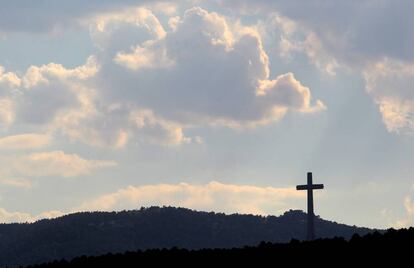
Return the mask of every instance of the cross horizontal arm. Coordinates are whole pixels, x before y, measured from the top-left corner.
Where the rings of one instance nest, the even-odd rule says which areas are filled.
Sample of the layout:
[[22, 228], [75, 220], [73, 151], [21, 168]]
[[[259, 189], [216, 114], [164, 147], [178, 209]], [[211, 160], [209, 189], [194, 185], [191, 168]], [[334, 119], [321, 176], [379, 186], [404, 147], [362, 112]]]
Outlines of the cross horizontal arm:
[[298, 190], [318, 189], [323, 189], [324, 187], [324, 185], [322, 184], [313, 184], [311, 185], [297, 185], [296, 188]]
[[324, 185], [322, 184], [313, 184], [312, 187], [312, 189], [324, 189]]
[[297, 185], [296, 188], [298, 190], [307, 190], [308, 189], [308, 185]]

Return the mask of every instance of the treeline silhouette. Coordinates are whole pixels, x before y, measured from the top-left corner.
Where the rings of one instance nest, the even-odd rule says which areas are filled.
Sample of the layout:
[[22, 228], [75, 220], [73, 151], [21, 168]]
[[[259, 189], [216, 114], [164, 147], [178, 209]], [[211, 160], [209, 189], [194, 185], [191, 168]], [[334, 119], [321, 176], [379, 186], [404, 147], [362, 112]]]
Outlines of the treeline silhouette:
[[[65, 259], [69, 260], [81, 255], [96, 256], [111, 253], [120, 253], [139, 250], [169, 248], [177, 247], [192, 250], [207, 248], [230, 248], [248, 246], [256, 246], [262, 241], [276, 243], [285, 243], [293, 239], [303, 240], [306, 236], [306, 213], [298, 210], [291, 210], [279, 217], [271, 216], [267, 217], [237, 214], [227, 215], [222, 213], [206, 212], [200, 212], [182, 208], [166, 207], [151, 207], [138, 210], [117, 212], [93, 212], [77, 213], [49, 220], [42, 220], [32, 223], [0, 224], [0, 267], [14, 267], [35, 264], [55, 260]], [[318, 217], [315, 222], [317, 236], [323, 238], [339, 236], [348, 239], [355, 233], [363, 235], [373, 231], [369, 229], [344, 225], [322, 219]]]
[[306, 265], [323, 264], [328, 264], [332, 267], [340, 267], [346, 264], [351, 264], [357, 267], [362, 264], [370, 264], [368, 268], [374, 265], [391, 265], [395, 267], [404, 261], [406, 266], [410, 267], [412, 248], [414, 241], [414, 228], [397, 230], [391, 229], [384, 233], [376, 232], [362, 236], [356, 234], [349, 240], [342, 238], [318, 239], [310, 242], [296, 240], [283, 244], [261, 243], [256, 247], [249, 247], [226, 249], [211, 249], [191, 250], [174, 248], [170, 249], [155, 249], [143, 251], [129, 252], [121, 254], [109, 254], [93, 257], [81, 256], [70, 261], [62, 260], [31, 266], [29, 268], [79, 267], [139, 267], [145, 264], [157, 265], [164, 264], [174, 267], [174, 265], [191, 265], [195, 267], [228, 263], [234, 264], [252, 264], [256, 268], [258, 264], [280, 266], [285, 263], [292, 265], [302, 264]]

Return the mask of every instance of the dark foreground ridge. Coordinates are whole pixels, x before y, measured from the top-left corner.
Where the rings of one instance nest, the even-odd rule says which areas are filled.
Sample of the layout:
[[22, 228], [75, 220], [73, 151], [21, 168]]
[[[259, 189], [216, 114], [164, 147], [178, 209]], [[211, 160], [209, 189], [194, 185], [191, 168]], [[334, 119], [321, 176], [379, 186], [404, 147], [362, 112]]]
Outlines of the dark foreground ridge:
[[414, 240], [414, 228], [397, 230], [390, 229], [384, 234], [376, 232], [362, 237], [356, 234], [348, 241], [342, 238], [320, 239], [310, 242], [301, 242], [293, 239], [290, 243], [282, 244], [261, 243], [258, 247], [249, 247], [229, 249], [206, 249], [189, 251], [185, 249], [153, 250], [130, 252], [122, 254], [108, 254], [96, 257], [78, 257], [70, 261], [62, 260], [29, 267], [33, 268], [78, 267], [139, 267], [145, 264], [167, 264], [172, 267], [176, 265], [191, 265], [197, 268], [197, 264], [214, 265], [226, 263], [239, 264], [251, 264], [255, 267], [260, 264], [276, 263], [280, 265], [285, 263], [296, 264], [328, 264], [332, 267], [340, 267], [344, 264], [352, 264], [356, 266], [361, 263], [376, 264], [388, 264], [397, 265], [401, 262], [411, 261], [412, 247]]
[[[42, 220], [29, 224], [0, 224], [0, 267], [12, 267], [28, 265], [63, 259], [70, 260], [81, 255], [96, 256], [110, 253], [114, 254], [140, 250], [170, 248], [176, 247], [192, 250], [207, 248], [241, 248], [245, 246], [258, 246], [261, 241], [275, 243], [286, 243], [293, 239], [302, 240], [306, 238], [306, 213], [296, 210], [291, 210], [278, 217], [272, 216], [266, 217], [236, 214], [228, 215], [210, 212], [200, 212], [182, 208], [164, 207], [151, 207], [138, 210], [117, 212], [93, 212], [77, 213], [49, 220]], [[340, 224], [322, 219], [318, 217], [314, 220], [317, 237], [323, 238], [342, 237], [349, 239], [355, 232], [363, 236], [373, 230]], [[181, 250], [177, 255], [189, 253]], [[153, 253], [145, 253], [149, 257]]]
[[294, 239], [290, 243], [282, 244], [262, 243], [256, 247], [250, 247], [227, 249], [204, 249], [191, 251], [184, 249], [173, 248], [168, 250], [164, 249], [129, 252], [121, 254], [108, 254], [96, 257], [78, 257], [70, 261], [63, 260], [46, 263], [29, 267], [33, 268], [76, 267], [144, 267], [147, 263], [152, 265], [167, 264], [172, 267], [176, 265], [197, 267], [198, 264], [207, 265], [214, 265], [226, 263], [239, 264], [254, 264], [254, 268], [261, 264], [275, 263], [280, 264], [288, 263], [294, 266], [301, 264], [327, 264], [331, 267], [340, 267], [345, 264], [351, 264], [357, 267], [361, 264], [390, 264], [397, 265], [402, 262], [411, 261], [412, 247], [414, 240], [414, 228], [397, 230], [390, 229], [384, 234], [376, 232], [362, 237], [356, 234], [348, 241], [343, 238], [320, 239], [310, 242], [302, 242]]

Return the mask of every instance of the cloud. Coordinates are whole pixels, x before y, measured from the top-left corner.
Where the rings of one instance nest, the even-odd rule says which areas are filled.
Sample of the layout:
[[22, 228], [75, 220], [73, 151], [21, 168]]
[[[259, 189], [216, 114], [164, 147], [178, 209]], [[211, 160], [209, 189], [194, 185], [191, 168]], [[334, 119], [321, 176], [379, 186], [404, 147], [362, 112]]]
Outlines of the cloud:
[[15, 89], [21, 85], [21, 80], [15, 73], [11, 72], [5, 72], [4, 67], [0, 66], [0, 125], [6, 127], [13, 123], [15, 116], [14, 108], [14, 104], [12, 98], [15, 92]]
[[372, 64], [365, 70], [363, 75], [365, 80], [367, 92], [373, 97], [379, 108], [381, 114], [388, 131], [398, 133], [413, 133], [414, 127], [414, 92], [412, 86], [414, 82], [414, 63], [407, 63], [393, 59], [386, 58]]
[[335, 3], [315, 0], [304, 3], [296, 1], [279, 1], [259, 0], [257, 1], [218, 1], [224, 6], [243, 12], [247, 10], [254, 10], [262, 15], [267, 14], [268, 18], [264, 27], [269, 34], [276, 32], [276, 38], [280, 40], [279, 45], [280, 55], [288, 59], [305, 54], [311, 63], [320, 69], [332, 74], [341, 67], [361, 75], [365, 79], [367, 91], [377, 104], [387, 130], [394, 133], [411, 133], [414, 125], [413, 120], [414, 106], [412, 85], [413, 81], [414, 54], [412, 50], [414, 43], [414, 37], [411, 27], [414, 21], [411, 11], [414, 7], [413, 2], [405, 1], [383, 1], [367, 0], [359, 2], [348, 1]]
[[15, 115], [14, 112], [14, 104], [10, 99], [4, 98], [2, 99], [0, 99], [0, 125], [8, 127], [14, 120]]
[[216, 211], [231, 213], [237, 212], [241, 213], [264, 214], [262, 215], [281, 213], [287, 209], [296, 200], [300, 200], [304, 198], [304, 194], [293, 188], [284, 188], [264, 187], [244, 185], [225, 184], [213, 181], [207, 184], [199, 185], [185, 183], [173, 184], [162, 184], [138, 186], [130, 186], [112, 193], [101, 196], [83, 203], [76, 210], [115, 210], [136, 208], [140, 206], [161, 205], [168, 205], [186, 207], [199, 210]]
[[[150, 47], [150, 48], [138, 45], [134, 48], [133, 52], [129, 54], [122, 52], [118, 52], [115, 57], [114, 60], [117, 64], [122, 65], [130, 69], [135, 70], [146, 68], [146, 69], [153, 68], [167, 68], [175, 64], [170, 60], [168, 58], [165, 50], [159, 51], [155, 50]], [[148, 42], [150, 43], [144, 44], [147, 46], [151, 46], [153, 42]]]
[[8, 161], [8, 166], [10, 174], [20, 174], [24, 176], [35, 177], [55, 176], [68, 177], [73, 177], [88, 174], [96, 170], [116, 166], [116, 162], [112, 161], [96, 160], [91, 160], [85, 159], [75, 154], [67, 154], [61, 151], [52, 151], [50, 152], [44, 152], [34, 153], [27, 155], [13, 157], [4, 159], [4, 161]]
[[226, 184], [215, 181], [212, 181], [206, 184], [191, 184], [187, 183], [169, 184], [154, 184], [138, 186], [129, 186], [112, 193], [102, 195], [84, 202], [77, 206], [66, 211], [46, 211], [37, 215], [21, 212], [10, 212], [0, 207], [0, 222], [31, 222], [45, 218], [52, 218], [75, 212], [84, 211], [118, 211], [128, 209], [137, 209], [142, 206], [169, 206], [186, 207], [191, 209], [229, 213], [244, 213], [260, 215], [275, 215], [280, 214], [292, 207], [295, 202], [302, 202], [305, 197], [305, 192], [298, 191], [293, 187], [279, 188], [248, 185]]
[[[98, 48], [96, 55], [90, 56], [84, 65], [73, 68], [54, 63], [29, 67], [23, 76], [0, 69], [0, 89], [4, 88], [4, 94], [0, 95], [0, 123], [9, 126], [27, 126], [52, 135], [60, 135], [72, 141], [80, 141], [92, 146], [122, 148], [129, 142], [175, 146], [198, 141], [201, 137], [186, 137], [185, 130], [193, 127], [220, 126], [235, 128], [254, 127], [271, 123], [281, 119], [287, 112], [308, 113], [324, 110], [326, 106], [319, 100], [312, 100], [310, 89], [304, 85], [290, 72], [271, 78], [269, 57], [263, 47], [260, 33], [253, 27], [248, 27], [232, 21], [217, 13], [198, 8], [192, 8], [185, 11], [182, 17], [176, 16], [169, 20], [170, 29], [165, 29], [149, 7], [135, 7], [116, 11], [107, 11], [95, 14], [88, 20], [92, 40]], [[162, 10], [171, 6], [152, 6]]]
[[137, 8], [131, 8], [116, 12], [110, 12], [97, 15], [89, 24], [90, 35], [95, 45], [110, 54], [125, 49], [129, 49], [134, 45], [149, 39], [160, 39], [164, 37], [166, 33], [163, 27], [158, 19], [151, 10], [145, 7], [141, 7]]
[[17, 119], [24, 123], [36, 124], [38, 125], [47, 124], [54, 120], [60, 120], [59, 116], [65, 116], [69, 113], [80, 110], [85, 103], [91, 99], [94, 92], [82, 83], [97, 72], [98, 67], [93, 57], [89, 57], [85, 65], [83, 65], [72, 69], [68, 69], [59, 64], [52, 63], [38, 67], [39, 66], [30, 66], [22, 79], [24, 87], [21, 90], [21, 95], [15, 101], [17, 108]]
[[[160, 38], [147, 40], [135, 45], [132, 50], [118, 52], [111, 61], [101, 61], [102, 68], [98, 75], [98, 87], [103, 89], [105, 97], [152, 110], [155, 115], [183, 126], [212, 125], [220, 125], [230, 127], [243, 127], [269, 123], [279, 120], [287, 111], [304, 112], [322, 110], [324, 107], [321, 101], [316, 101], [315, 106], [311, 101], [310, 90], [299, 82], [292, 73], [278, 76], [274, 79], [270, 78], [269, 59], [263, 47], [260, 34], [252, 28], [233, 25], [224, 17], [214, 12], [209, 12], [200, 8], [191, 8], [185, 12], [182, 18], [174, 18], [173, 29]], [[116, 39], [117, 44], [121, 40]]]
[[[130, 115], [130, 120], [135, 127], [135, 135], [139, 141], [146, 143], [158, 144], [167, 145], [180, 145], [180, 144], [192, 142], [192, 138], [186, 137], [183, 132], [182, 126], [176, 123], [158, 117], [150, 110], [141, 109], [133, 111]], [[196, 141], [197, 137], [194, 138]]]
[[406, 197], [404, 203], [406, 210], [408, 214], [408, 215], [413, 216], [414, 216], [414, 204], [411, 199], [410, 197]]
[[[198, 143], [199, 137], [188, 137], [185, 130], [196, 127], [217, 126], [235, 128], [249, 128], [270, 124], [281, 119], [288, 113], [310, 113], [327, 109], [321, 100], [312, 100], [311, 90], [303, 84], [290, 72], [271, 77], [269, 58], [263, 46], [260, 32], [253, 26], [245, 26], [222, 15], [196, 7], [186, 10], [182, 17], [174, 16], [169, 19], [169, 29], [165, 29], [154, 12], [178, 15], [175, 4], [157, 3], [132, 8], [128, 2], [116, 7], [104, 1], [109, 9], [97, 7], [89, 13], [94, 14], [82, 22], [88, 24], [92, 41], [97, 47], [97, 53], [89, 57], [84, 65], [68, 69], [61, 64], [51, 63], [40, 66], [30, 66], [23, 75], [0, 69], [0, 123], [9, 128], [28, 127], [37, 131], [98, 147], [123, 148], [128, 143], [144, 143], [173, 146], [194, 142]], [[83, 16], [75, 12], [79, 19]]]
[[[54, 135], [61, 135], [75, 141], [81, 141], [89, 145], [102, 147], [123, 148], [128, 141], [171, 146], [191, 142], [191, 138], [186, 137], [183, 133], [183, 128], [179, 124], [156, 115], [151, 110], [139, 108], [135, 105], [127, 105], [115, 99], [103, 101], [96, 86], [92, 80], [100, 68], [95, 57], [90, 56], [84, 65], [69, 69], [59, 64], [52, 63], [41, 66], [31, 66], [21, 78], [15, 73], [3, 73], [8, 79], [3, 81], [8, 86], [4, 88], [6, 98], [0, 100], [0, 123], [16, 126], [30, 126]], [[28, 143], [28, 139], [36, 138], [39, 143], [39, 137], [20, 136], [18, 137], [10, 137], [3, 141], [3, 146], [10, 147], [12, 142], [21, 144], [23, 139]], [[9, 77], [14, 78], [18, 83], [11, 83]], [[13, 89], [17, 94], [12, 94]]]
[[21, 149], [31, 149], [40, 148], [45, 146], [49, 144], [52, 138], [48, 135], [42, 134], [28, 133], [26, 134], [22, 134], [9, 136], [0, 138], [0, 149], [5, 149], [9, 150], [14, 149], [20, 150]]
[[187, 183], [169, 184], [158, 184], [138, 186], [129, 186], [112, 193], [106, 194], [86, 201], [76, 207], [70, 209], [65, 212], [61, 211], [48, 211], [35, 215], [19, 212], [10, 212], [0, 207], [0, 222], [23, 222], [27, 221], [32, 222], [39, 219], [46, 218], [51, 218], [74, 212], [85, 211], [116, 211], [128, 209], [136, 209], [142, 206], [166, 205], [170, 206], [185, 207], [198, 210], [231, 213], [244, 213], [260, 215], [275, 215], [280, 214], [292, 207], [295, 202], [302, 202], [305, 197], [305, 193], [301, 191], [297, 191], [294, 187], [281, 188], [246, 185], [226, 184], [215, 181], [212, 181], [206, 184], [191, 184]]
[[[269, 59], [263, 45], [263, 35], [269, 35], [279, 41], [277, 49], [282, 58], [291, 59], [303, 53], [316, 67], [332, 75], [341, 67], [349, 68], [362, 74], [365, 78], [371, 67], [386, 60], [403, 65], [413, 65], [414, 57], [412, 51], [414, 39], [409, 26], [414, 22], [410, 12], [413, 4], [406, 2], [395, 3], [366, 0], [361, 3], [347, 2], [334, 4], [316, 0], [305, 3], [263, 0], [253, 1], [215, 1], [212, 5], [224, 14], [230, 13], [222, 7], [228, 7], [239, 18], [250, 12], [260, 14], [260, 19], [250, 26], [244, 26], [240, 21], [198, 7], [187, 9], [182, 17], [180, 12], [194, 2], [136, 1], [116, 1], [58, 3], [45, 1], [36, 5], [5, 3], [6, 13], [0, 11], [0, 32], [42, 32], [75, 25], [89, 26], [92, 39], [99, 51], [87, 64], [78, 68], [68, 69], [53, 63], [41, 67], [31, 66], [23, 77], [0, 68], [0, 124], [8, 129], [15, 121], [43, 125], [53, 121], [54, 130], [60, 131], [72, 139], [78, 139], [96, 145], [117, 148], [129, 141], [138, 133], [127, 119], [136, 110], [149, 110], [160, 122], [168, 122], [173, 128], [160, 128], [164, 131], [170, 129], [171, 142], [160, 141], [160, 144], [184, 144], [174, 140], [174, 133], [196, 126], [223, 126], [235, 128], [253, 127], [278, 121], [289, 111], [303, 113], [319, 111], [327, 107], [319, 100], [311, 100], [311, 90], [293, 75], [279, 89], [277, 81], [289, 73], [271, 76]], [[371, 95], [378, 106], [388, 131], [402, 133], [411, 128], [412, 101], [404, 96], [411, 80], [411, 73], [402, 71], [395, 90], [384, 96], [379, 93]], [[123, 118], [107, 119], [119, 122], [119, 128], [102, 134], [109, 108], [114, 103], [127, 107]], [[261, 94], [263, 85], [274, 85], [268, 94]], [[396, 76], [386, 78], [396, 82]], [[169, 18], [168, 29], [163, 26]], [[16, 89], [22, 96], [15, 96]], [[84, 127], [89, 124], [98, 128]], [[367, 80], [367, 89], [372, 86]]]
[[393, 226], [395, 226], [398, 228], [407, 228], [414, 225], [414, 203], [412, 200], [411, 196], [406, 196], [404, 200], [404, 205], [406, 213], [406, 215], [405, 217], [400, 219], [393, 223]]
[[277, 10], [273, 10], [264, 21], [259, 21], [261, 31], [271, 44], [276, 40], [276, 50], [283, 61], [289, 62], [301, 58], [303, 54], [310, 63], [317, 67], [321, 71], [330, 75], [335, 75], [338, 68], [341, 67], [334, 54], [333, 54], [328, 50], [315, 32], [311, 28], [307, 27], [299, 22], [291, 19], [281, 14]]
[[18, 212], [10, 212], [3, 208], [0, 208], [0, 222], [5, 223], [26, 222], [34, 222], [34, 221], [46, 218], [53, 218], [58, 217], [63, 215], [63, 213], [59, 211], [50, 211], [41, 213], [37, 215], [32, 215], [28, 213]]
[[350, 1], [337, 1], [333, 2], [314, 0], [303, 2], [297, 1], [281, 1], [265, 0], [249, 1], [243, 0], [241, 1], [219, 1], [224, 6], [242, 11], [250, 10], [266, 14], [277, 12], [296, 22], [314, 33], [329, 53], [344, 62], [360, 64], [367, 60], [381, 58], [385, 56], [403, 60], [414, 60], [414, 55], [411, 50], [414, 40], [410, 26], [414, 21], [411, 13], [414, 3], [407, 1], [384, 1], [366, 0], [358, 2]]
[[16, 169], [20, 170], [24, 174], [34, 176], [56, 176], [70, 177], [88, 174], [92, 171], [98, 169], [115, 166], [117, 164], [113, 161], [91, 160], [87, 160], [75, 154], [67, 154], [61, 151], [55, 151], [51, 152], [35, 153], [22, 157], [17, 165]]
[[0, 85], [1, 91], [0, 89], [1, 95], [3, 95], [5, 90], [4, 88], [15, 88], [21, 85], [21, 81], [18, 76], [14, 73], [10, 72], [5, 72], [5, 71], [4, 67], [0, 66]]
[[74, 114], [67, 114], [59, 119], [53, 126], [62, 132], [71, 139], [81, 141], [89, 145], [100, 147], [118, 148], [122, 148], [129, 142], [133, 143], [169, 146], [175, 146], [191, 142], [193, 138], [185, 137], [182, 126], [174, 122], [167, 120], [155, 115], [151, 110], [131, 107], [117, 103], [111, 104], [113, 105], [94, 107], [94, 115], [84, 117], [83, 111], [74, 111]]
[[1, 178], [0, 180], [0, 184], [17, 188], [30, 189], [32, 186], [32, 181], [28, 179], [8, 178]]
[[[69, 69], [59, 64], [51, 63], [40, 66], [30, 66], [23, 75], [12, 72], [5, 72], [4, 68], [0, 67], [0, 124], [9, 129], [23, 127], [27, 127], [34, 128], [40, 132], [47, 132], [51, 134], [57, 131], [62, 131], [59, 122], [73, 122], [89, 116], [93, 113], [94, 109], [92, 104], [95, 90], [87, 85], [87, 80], [96, 74], [98, 67], [94, 57], [89, 57], [84, 65]], [[2, 142], [23, 142], [35, 139], [40, 143], [40, 137], [29, 136], [10, 137]]]
[[157, 6], [157, 4], [169, 1], [141, 0], [121, 0], [117, 1], [105, 0], [91, 0], [87, 2], [76, 0], [70, 2], [62, 1], [47, 0], [34, 3], [24, 0], [17, 0], [15, 1], [2, 1], [2, 8], [0, 11], [0, 32], [8, 33], [21, 32], [37, 33], [50, 32], [56, 32], [64, 28], [73, 27], [78, 27], [83, 24], [83, 21], [102, 13], [147, 4], [158, 8], [160, 11], [167, 10], [168, 4]]

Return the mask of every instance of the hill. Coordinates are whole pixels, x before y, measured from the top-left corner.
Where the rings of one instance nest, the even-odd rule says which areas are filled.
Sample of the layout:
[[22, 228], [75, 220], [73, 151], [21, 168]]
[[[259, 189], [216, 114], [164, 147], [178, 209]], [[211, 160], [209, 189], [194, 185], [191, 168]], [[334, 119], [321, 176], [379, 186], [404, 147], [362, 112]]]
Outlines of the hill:
[[[248, 246], [257, 246], [261, 241], [276, 243], [289, 242], [292, 238], [300, 240], [304, 239], [306, 234], [306, 213], [296, 210], [289, 211], [279, 217], [271, 216], [267, 217], [235, 214], [229, 215], [211, 212], [200, 212], [182, 208], [164, 207], [151, 207], [138, 210], [117, 212], [87, 212], [71, 214], [54, 219], [42, 220], [32, 223], [0, 224], [0, 267], [35, 264], [63, 258], [68, 259], [83, 255], [100, 255], [108, 253], [119, 253], [130, 251], [178, 247], [188, 249], [217, 248], [228, 248]], [[355, 233], [362, 235], [369, 233], [370, 229], [344, 225], [322, 219], [318, 217], [315, 222], [316, 233], [318, 237], [325, 238], [340, 236], [348, 239]]]

